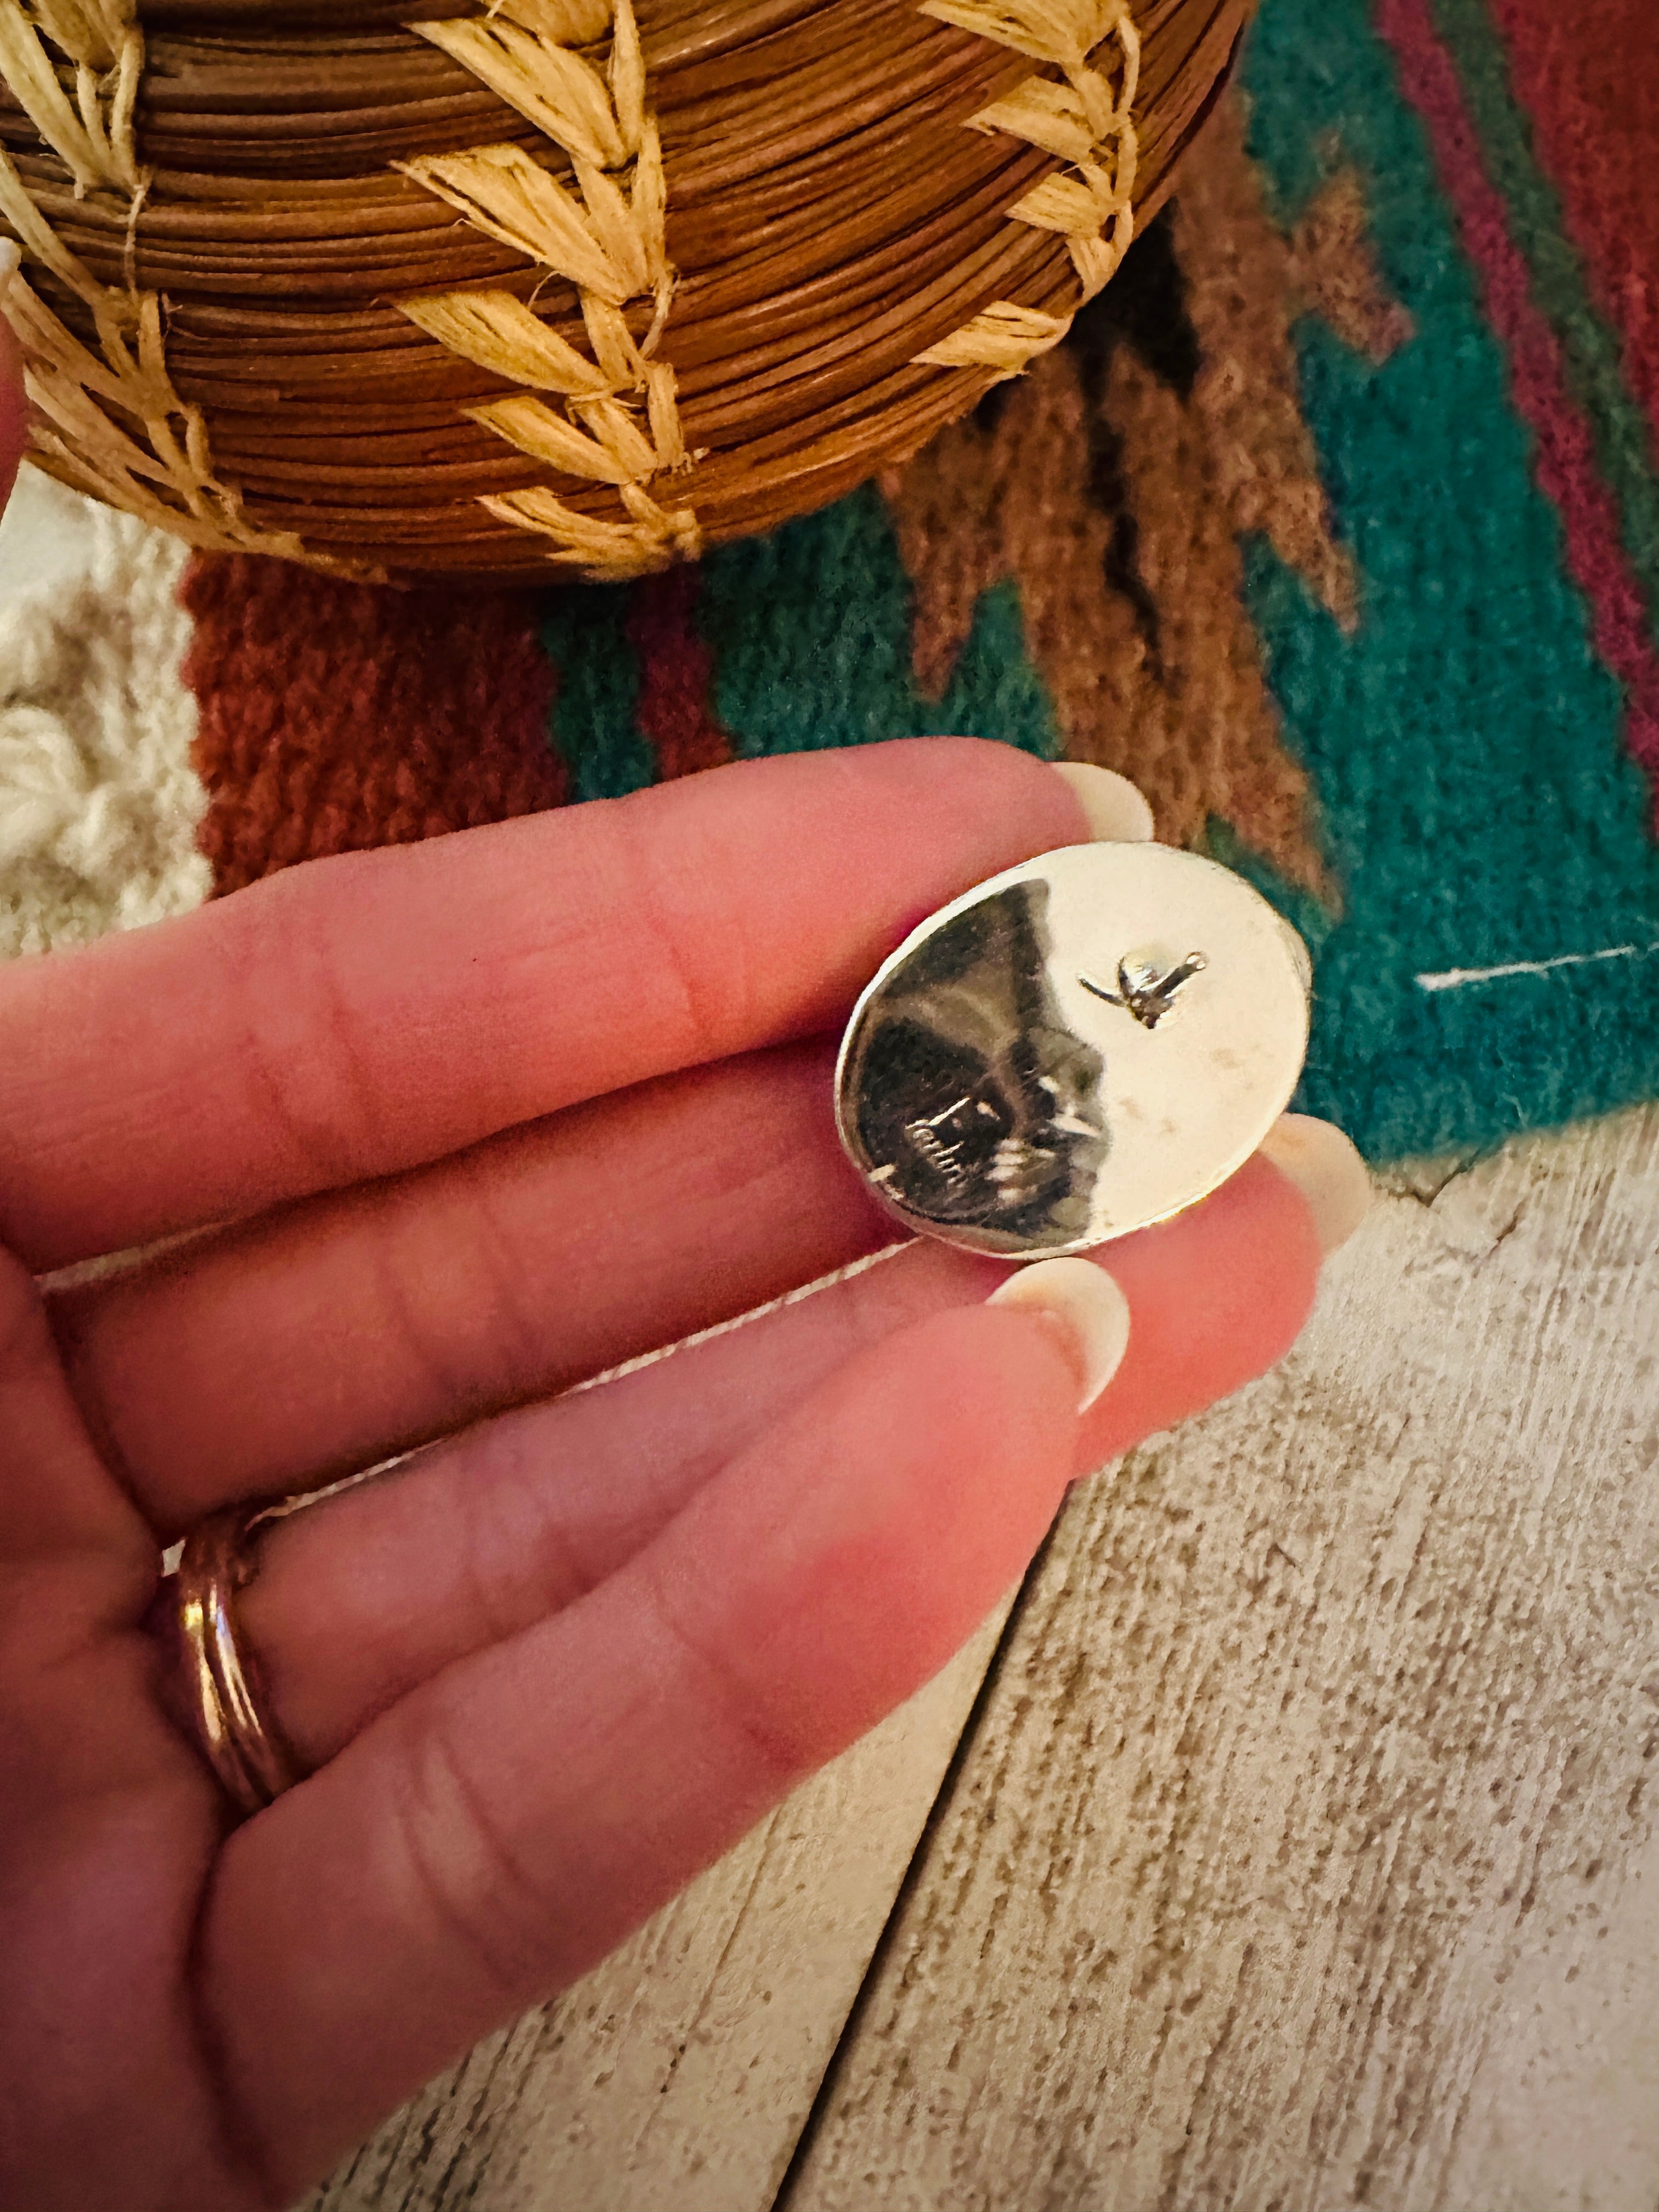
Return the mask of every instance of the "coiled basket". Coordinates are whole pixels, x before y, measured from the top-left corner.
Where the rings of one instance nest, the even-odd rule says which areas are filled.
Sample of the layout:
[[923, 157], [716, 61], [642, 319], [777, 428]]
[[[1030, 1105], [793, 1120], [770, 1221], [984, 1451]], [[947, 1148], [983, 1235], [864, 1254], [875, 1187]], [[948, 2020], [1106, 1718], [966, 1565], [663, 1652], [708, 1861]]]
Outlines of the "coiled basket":
[[6, 310], [28, 357], [34, 457], [54, 476], [210, 548], [269, 551], [356, 576], [628, 577], [819, 506], [903, 456], [1060, 337], [1077, 307], [1109, 280], [1225, 79], [1251, 0], [0, 0], [0, 217], [26, 257]]

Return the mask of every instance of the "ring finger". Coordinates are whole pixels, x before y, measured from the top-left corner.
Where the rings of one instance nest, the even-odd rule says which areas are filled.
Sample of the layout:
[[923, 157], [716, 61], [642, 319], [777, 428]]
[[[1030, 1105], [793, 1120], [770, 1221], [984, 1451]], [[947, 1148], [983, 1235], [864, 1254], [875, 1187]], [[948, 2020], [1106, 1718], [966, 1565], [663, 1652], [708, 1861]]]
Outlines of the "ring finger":
[[[242, 1606], [243, 1628], [269, 1689], [274, 1719], [304, 1765], [322, 1764], [401, 1696], [470, 1653], [514, 1634], [587, 1594], [643, 1549], [716, 1470], [782, 1418], [854, 1352], [937, 1312], [982, 1301], [1006, 1269], [941, 1246], [915, 1243], [866, 1272], [594, 1390], [519, 1410], [434, 1448], [403, 1469], [275, 1525], [262, 1539], [262, 1568]], [[1352, 1211], [1325, 1209], [1323, 1228], [1284, 1174], [1259, 1158], [1205, 1204], [1170, 1223], [1123, 1240], [1103, 1255], [1129, 1302], [1132, 1324], [1128, 1357], [1084, 1425], [1076, 1472], [1080, 1474], [1237, 1388], [1280, 1357], [1304, 1319], [1324, 1235], [1352, 1226]]]

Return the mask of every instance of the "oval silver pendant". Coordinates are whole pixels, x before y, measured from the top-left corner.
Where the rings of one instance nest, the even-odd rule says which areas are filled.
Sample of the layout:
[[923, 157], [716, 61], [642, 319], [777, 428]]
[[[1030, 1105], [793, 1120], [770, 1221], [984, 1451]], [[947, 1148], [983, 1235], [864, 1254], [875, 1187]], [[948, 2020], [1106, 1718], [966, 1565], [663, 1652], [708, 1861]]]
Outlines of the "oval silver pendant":
[[1289, 1102], [1301, 1073], [1308, 1040], [1310, 964], [1302, 940], [1255, 890], [1232, 872], [1192, 854], [1160, 845], [1099, 842], [1058, 849], [990, 879], [928, 918], [883, 965], [858, 1001], [843, 1038], [836, 1070], [836, 1118], [844, 1147], [885, 1205], [909, 1228], [980, 1252], [1032, 1259], [1079, 1252], [1176, 1213], [1214, 1189], [1247, 1161]]

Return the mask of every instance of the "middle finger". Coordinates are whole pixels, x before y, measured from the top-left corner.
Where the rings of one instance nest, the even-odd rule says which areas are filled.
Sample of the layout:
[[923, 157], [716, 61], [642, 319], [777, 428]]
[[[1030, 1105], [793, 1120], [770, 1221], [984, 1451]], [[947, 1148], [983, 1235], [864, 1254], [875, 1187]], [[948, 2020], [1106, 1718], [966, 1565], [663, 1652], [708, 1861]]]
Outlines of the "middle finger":
[[113, 1278], [50, 1293], [48, 1305], [73, 1389], [105, 1455], [164, 1536], [222, 1504], [315, 1485], [751, 1309], [893, 1239], [893, 1231], [841, 1153], [830, 1109], [830, 1047], [786, 1047], [641, 1086], [500, 1136], [448, 1160], [349, 1193], [329, 1194], [167, 1252]]

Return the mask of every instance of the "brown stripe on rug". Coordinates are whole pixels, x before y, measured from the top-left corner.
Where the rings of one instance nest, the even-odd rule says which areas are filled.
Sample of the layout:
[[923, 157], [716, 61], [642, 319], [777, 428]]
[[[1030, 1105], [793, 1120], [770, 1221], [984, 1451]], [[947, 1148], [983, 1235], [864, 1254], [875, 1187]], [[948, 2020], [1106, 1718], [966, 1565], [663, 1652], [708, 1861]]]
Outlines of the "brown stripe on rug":
[[1008, 574], [1018, 580], [1030, 651], [1052, 693], [1068, 754], [1130, 774], [1152, 799], [1161, 838], [1192, 844], [1218, 815], [1292, 882], [1335, 900], [1310, 817], [1308, 778], [1285, 750], [1243, 592], [1242, 537], [1262, 534], [1340, 623], [1352, 623], [1357, 593], [1349, 556], [1334, 536], [1301, 398], [1291, 325], [1299, 313], [1322, 313], [1349, 344], [1382, 359], [1409, 334], [1409, 320], [1382, 289], [1370, 252], [1358, 179], [1334, 176], [1289, 239], [1273, 224], [1244, 148], [1241, 114], [1228, 102], [1184, 171], [1179, 202], [1142, 238], [1116, 282], [1078, 318], [1068, 342], [884, 483], [915, 589], [917, 680], [934, 696], [945, 688], [983, 589]]
[[660, 777], [664, 781], [727, 763], [733, 757], [730, 739], [714, 715], [711, 698], [713, 655], [696, 625], [695, 614], [702, 582], [701, 568], [675, 568], [645, 579], [638, 585], [626, 628], [639, 659], [640, 692], [635, 717], [640, 730], [655, 750]]

